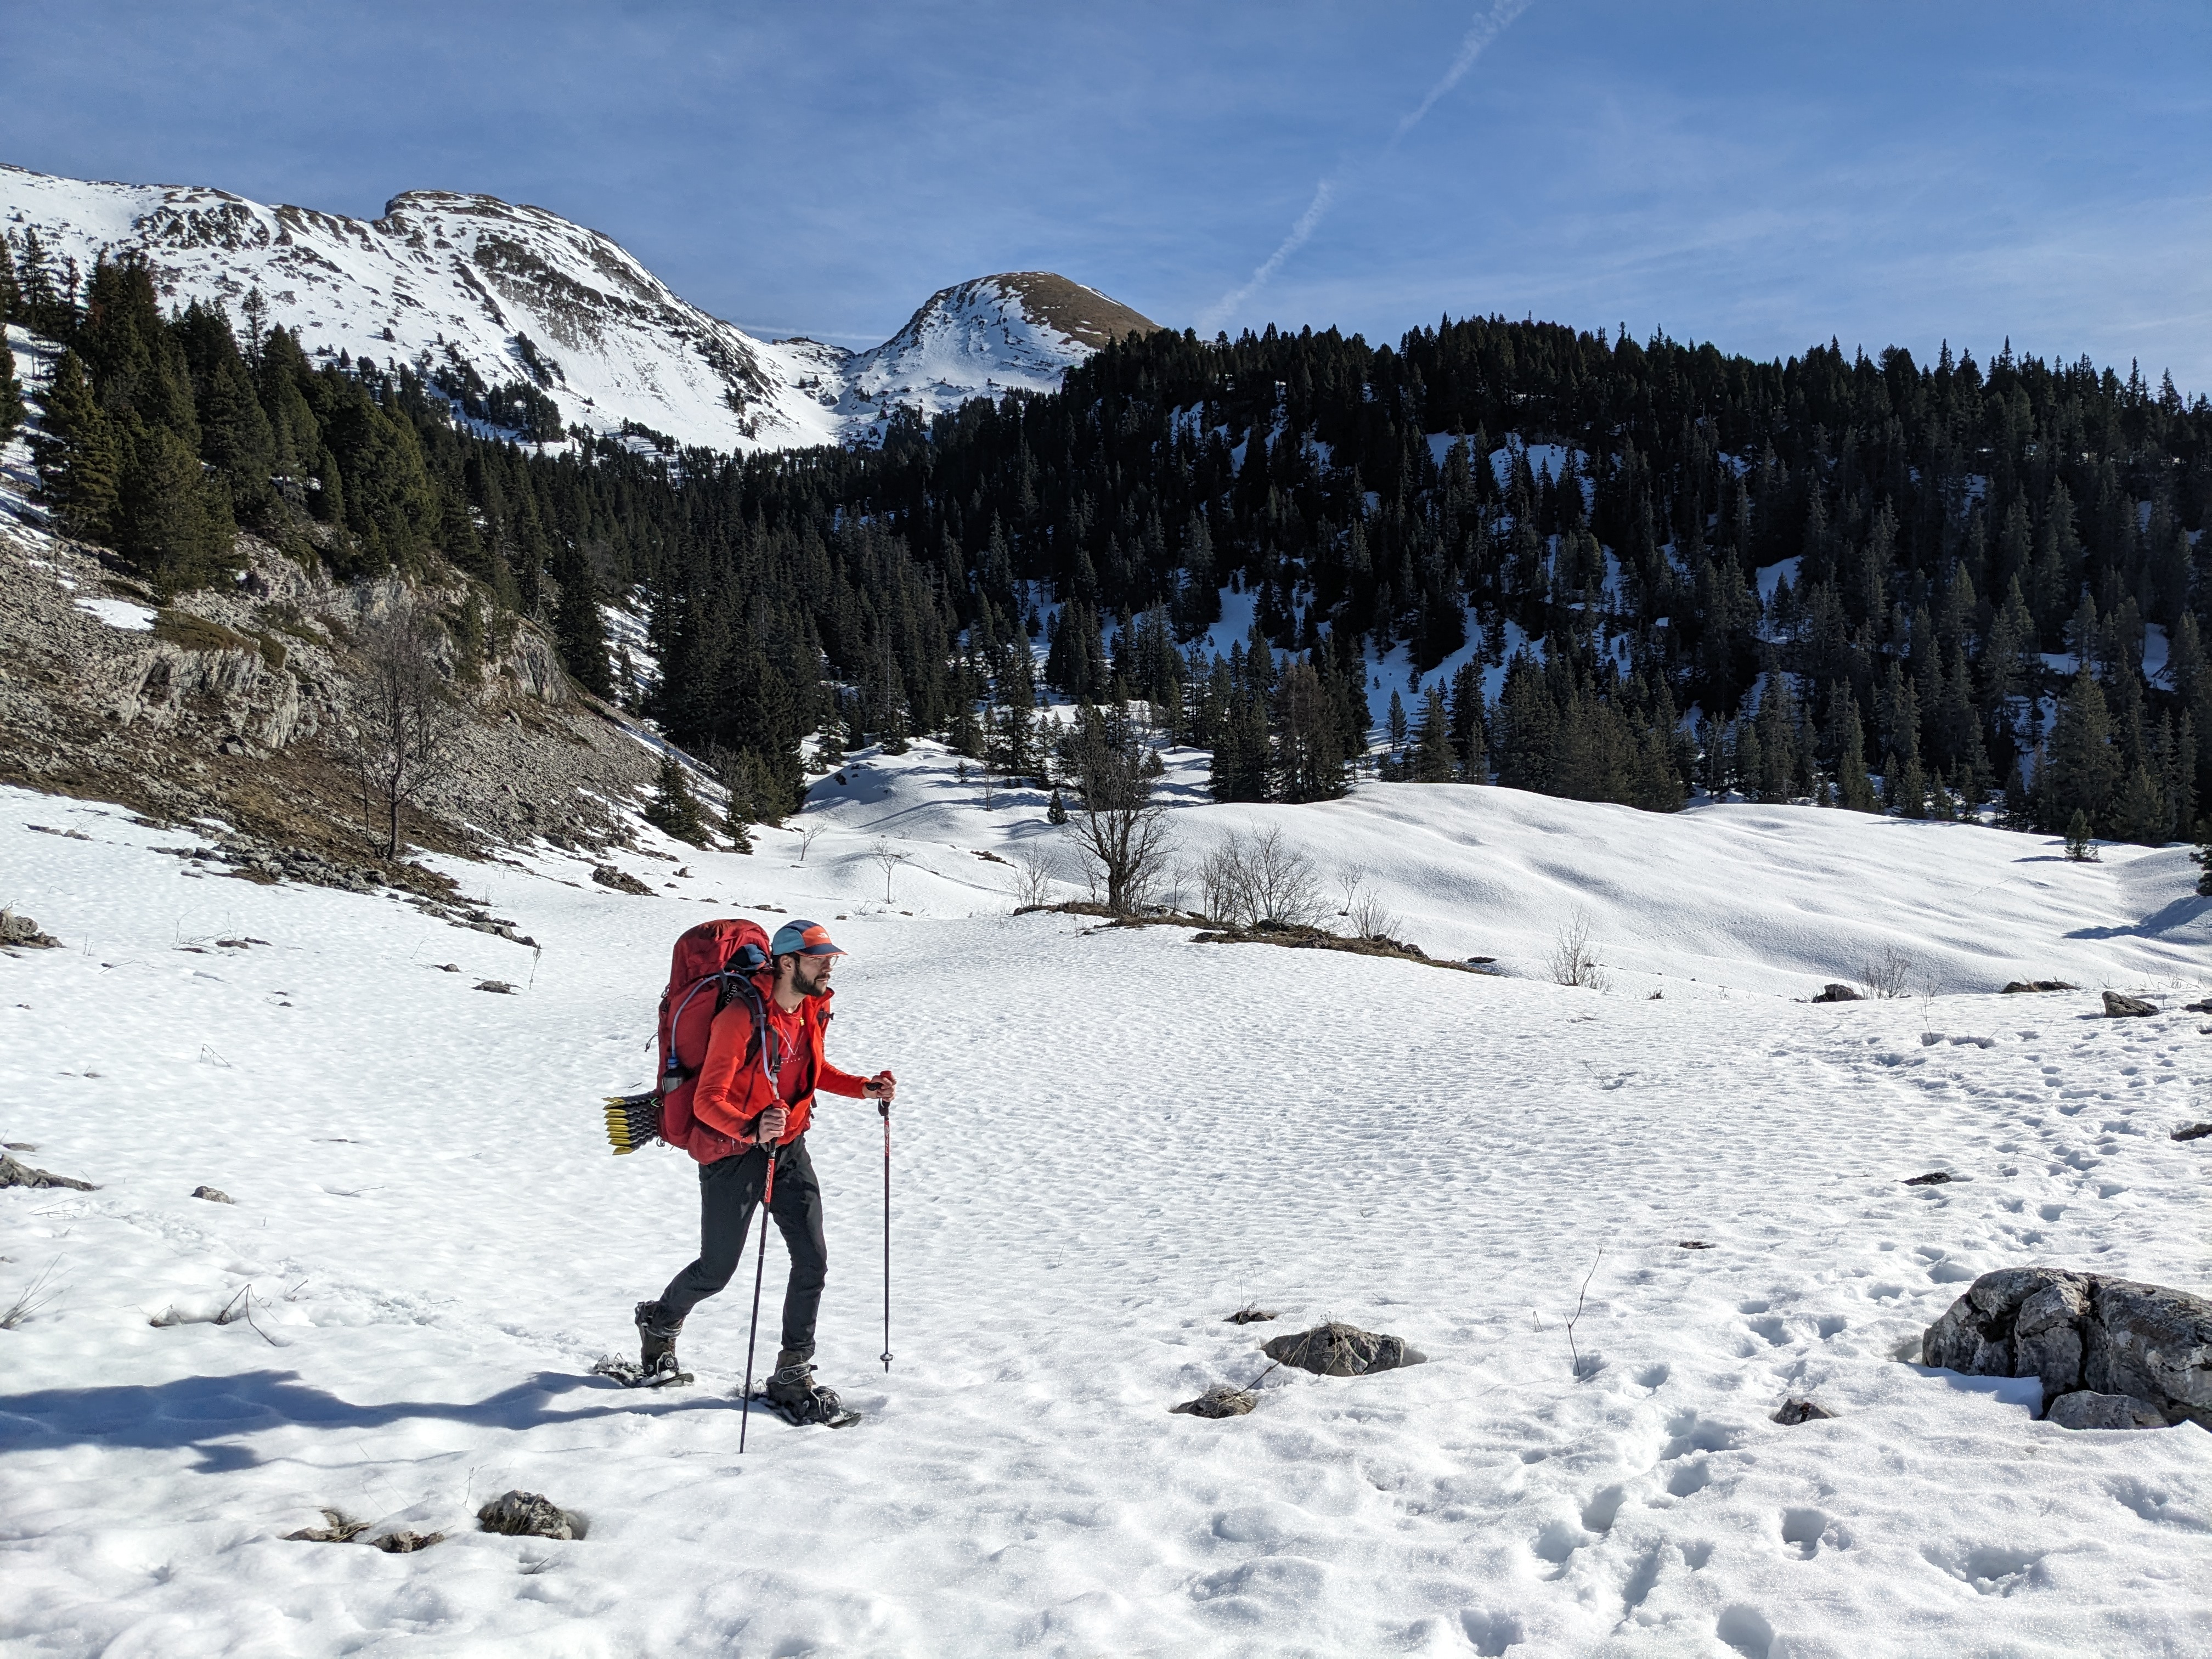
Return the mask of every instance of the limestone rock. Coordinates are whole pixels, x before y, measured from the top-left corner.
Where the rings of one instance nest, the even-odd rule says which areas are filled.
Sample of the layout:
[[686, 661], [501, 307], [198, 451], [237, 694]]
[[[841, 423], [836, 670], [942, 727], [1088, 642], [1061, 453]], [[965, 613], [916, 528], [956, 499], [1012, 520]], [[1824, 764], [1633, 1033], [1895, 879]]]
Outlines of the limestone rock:
[[0, 1155], [0, 1188], [15, 1187], [34, 1188], [66, 1188], [88, 1191], [95, 1190], [94, 1183], [27, 1166], [11, 1156]]
[[1263, 1352], [1272, 1359], [1321, 1375], [1342, 1376], [1358, 1376], [1423, 1363], [1426, 1357], [1408, 1346], [1401, 1338], [1365, 1332], [1346, 1324], [1332, 1321], [1308, 1331], [1279, 1336], [1263, 1346]]
[[2160, 1011], [2154, 1005], [2144, 1000], [2108, 990], [2101, 994], [2106, 1016], [2114, 1018], [2155, 1016]]
[[[2000, 1269], [1978, 1279], [1923, 1336], [1923, 1363], [1972, 1375], [2039, 1377], [2047, 1403], [2081, 1392], [2132, 1398], [2165, 1423], [2189, 1419], [2212, 1428], [2212, 1301], [2179, 1290], [2049, 1267]], [[2079, 1402], [2069, 1411], [2088, 1412], [2089, 1402]]]
[[2045, 1419], [2061, 1427], [2071, 1430], [2132, 1430], [2167, 1426], [2165, 1416], [2145, 1401], [2137, 1398], [2082, 1389], [2063, 1395], [2050, 1404]]
[[33, 919], [6, 908], [0, 908], [0, 947], [48, 949], [59, 947], [61, 941], [55, 937], [42, 931]]
[[597, 884], [614, 890], [637, 895], [652, 895], [653, 890], [647, 885], [611, 863], [593, 866], [591, 878]]
[[578, 1540], [586, 1536], [586, 1525], [580, 1516], [561, 1509], [542, 1495], [512, 1490], [482, 1506], [477, 1516], [480, 1530], [509, 1536], [538, 1536], [562, 1540]]
[[2098, 1392], [2132, 1395], [2212, 1427], [2212, 1301], [2171, 1288], [2117, 1279], [2100, 1279], [2095, 1285], [2094, 1316], [2088, 1322], [2083, 1376], [2085, 1386]]

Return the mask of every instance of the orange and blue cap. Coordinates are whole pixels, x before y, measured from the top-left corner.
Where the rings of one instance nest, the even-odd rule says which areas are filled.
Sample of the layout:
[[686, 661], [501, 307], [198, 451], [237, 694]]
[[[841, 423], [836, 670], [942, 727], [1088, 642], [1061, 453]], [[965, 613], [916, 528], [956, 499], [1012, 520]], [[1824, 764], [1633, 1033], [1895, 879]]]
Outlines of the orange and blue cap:
[[825, 927], [817, 922], [794, 919], [782, 925], [775, 934], [771, 945], [771, 955], [775, 956], [792, 954], [812, 956], [831, 956], [845, 954], [831, 939]]

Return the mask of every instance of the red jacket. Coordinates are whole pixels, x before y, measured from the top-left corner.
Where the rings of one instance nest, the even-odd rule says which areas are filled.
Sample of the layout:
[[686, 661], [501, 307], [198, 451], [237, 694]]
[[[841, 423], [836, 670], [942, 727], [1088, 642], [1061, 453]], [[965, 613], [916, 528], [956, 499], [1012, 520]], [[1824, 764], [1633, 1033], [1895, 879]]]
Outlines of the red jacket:
[[[804, 999], [799, 1009], [787, 1015], [775, 1005], [773, 975], [763, 975], [751, 981], [769, 1015], [766, 1057], [756, 1038], [754, 1013], [742, 997], [735, 997], [716, 1014], [710, 1027], [707, 1053], [696, 1081], [691, 1109], [698, 1126], [731, 1141], [731, 1153], [755, 1144], [756, 1119], [781, 1099], [788, 1108], [787, 1124], [778, 1145], [790, 1144], [810, 1122], [812, 1094], [817, 1088], [854, 1098], [863, 1095], [868, 1080], [831, 1066], [823, 1054], [823, 1034], [831, 1014], [830, 996]], [[771, 1082], [768, 1064], [781, 1057], [778, 1086]]]

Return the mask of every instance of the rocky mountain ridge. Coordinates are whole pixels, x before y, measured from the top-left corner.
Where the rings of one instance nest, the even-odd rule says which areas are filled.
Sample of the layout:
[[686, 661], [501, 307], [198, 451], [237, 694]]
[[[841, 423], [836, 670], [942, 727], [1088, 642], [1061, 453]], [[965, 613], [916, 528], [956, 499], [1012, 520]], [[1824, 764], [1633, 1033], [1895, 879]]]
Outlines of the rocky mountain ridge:
[[256, 293], [269, 323], [295, 328], [311, 354], [404, 361], [495, 387], [521, 381], [552, 403], [562, 424], [744, 452], [865, 441], [902, 404], [929, 413], [1009, 389], [1045, 390], [1110, 337], [1156, 325], [1101, 294], [1048, 272], [987, 276], [938, 292], [884, 344], [861, 353], [808, 339], [761, 340], [685, 301], [611, 239], [542, 209], [458, 191], [413, 191], [392, 198], [382, 217], [370, 222], [289, 205], [268, 206], [216, 188], [76, 181], [0, 163], [0, 228], [19, 251], [32, 231], [52, 258], [88, 271], [96, 258], [135, 252], [146, 260], [165, 304], [220, 303], [239, 321]]

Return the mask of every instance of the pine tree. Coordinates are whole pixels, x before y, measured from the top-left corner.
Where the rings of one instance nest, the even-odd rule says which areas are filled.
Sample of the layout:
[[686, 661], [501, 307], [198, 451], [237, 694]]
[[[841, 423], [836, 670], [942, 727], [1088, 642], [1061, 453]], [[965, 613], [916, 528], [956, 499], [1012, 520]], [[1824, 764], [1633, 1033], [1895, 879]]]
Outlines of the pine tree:
[[2077, 808], [2073, 813], [2065, 830], [2065, 857], [2073, 861], [2084, 861], [2093, 858], [2091, 823], [2085, 811]]
[[1058, 787], [1054, 786], [1051, 792], [1046, 811], [1047, 823], [1055, 827], [1065, 826], [1068, 821], [1068, 812]]
[[696, 846], [707, 845], [708, 831], [704, 814], [690, 787], [684, 768], [672, 754], [665, 752], [660, 759], [654, 798], [643, 811], [644, 817], [673, 839]]
[[166, 595], [203, 585], [235, 564], [228, 495], [220, 478], [204, 477], [198, 458], [179, 434], [165, 426], [143, 428], [131, 446], [122, 482], [116, 541], [117, 548], [152, 577]]
[[58, 508], [63, 526], [71, 535], [112, 544], [118, 532], [124, 462], [121, 434], [94, 399], [81, 360], [73, 350], [64, 350], [58, 360], [46, 399], [43, 440], [39, 447], [38, 463], [44, 492]]
[[[4, 326], [0, 326], [0, 447], [4, 447], [24, 421], [27, 412], [14, 369], [13, 356], [6, 339]], [[0, 305], [0, 323], [4, 323], [8, 307]], [[7, 263], [3, 255], [0, 255], [0, 267]]]
[[1451, 781], [1454, 776], [1454, 759], [1449, 717], [1442, 684], [1431, 682], [1425, 695], [1423, 714], [1415, 750], [1412, 758], [1411, 775], [1413, 781], [1434, 783]]
[[1402, 750], [1407, 743], [1409, 730], [1408, 719], [1399, 691], [1394, 688], [1391, 693], [1387, 718], [1387, 730], [1390, 744], [1394, 750]]
[[1831, 726], [1840, 729], [1836, 779], [1838, 804], [1845, 810], [1871, 813], [1878, 810], [1875, 793], [1866, 768], [1864, 735], [1856, 701], [1846, 686], [1838, 683], [1831, 696]]
[[2166, 840], [2172, 816], [2164, 788], [2143, 764], [2134, 768], [2111, 808], [2111, 836], [2115, 839], [2149, 845], [2160, 845]]
[[2043, 815], [2047, 823], [2068, 823], [2075, 812], [2084, 813], [2093, 830], [2101, 822], [2120, 783], [2120, 759], [2112, 748], [2108, 709], [2104, 692], [2093, 672], [2086, 665], [2080, 669], [2061, 706], [2050, 738], [2045, 763], [2039, 771], [2037, 786], [2044, 799]]

